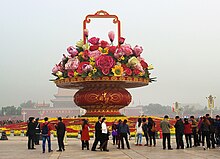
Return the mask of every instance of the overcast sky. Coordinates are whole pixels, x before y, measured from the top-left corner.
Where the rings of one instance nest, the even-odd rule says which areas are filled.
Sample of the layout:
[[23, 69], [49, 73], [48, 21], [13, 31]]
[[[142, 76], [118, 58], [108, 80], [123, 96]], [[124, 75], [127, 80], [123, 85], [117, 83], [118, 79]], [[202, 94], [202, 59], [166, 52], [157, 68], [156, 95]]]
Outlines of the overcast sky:
[[[49, 102], [57, 91], [56, 85], [48, 80], [54, 78], [51, 74], [51, 70], [54, 65], [60, 61], [63, 53], [67, 53], [66, 48], [71, 45], [75, 45], [78, 40], [82, 38], [82, 22], [87, 14], [93, 14], [97, 11], [103, 9], [109, 13], [118, 15], [122, 25], [122, 36], [126, 38], [126, 42], [133, 46], [137, 44], [143, 46], [144, 50], [142, 55], [149, 64], [153, 64], [155, 68], [152, 72], [152, 77], [156, 76], [158, 81], [145, 87], [129, 90], [133, 96], [135, 104], [141, 103], [145, 105], [151, 103], [159, 103], [165, 105], [172, 105], [173, 102], [177, 101], [181, 103], [199, 103], [206, 106], [207, 102], [205, 97], [211, 94], [216, 96], [216, 105], [220, 105], [220, 75], [219, 71], [220, 67], [220, 0], [119, 0], [64, 0], [60, 1], [56, 0], [0, 0], [0, 79], [0, 106], [17, 105], [30, 99], [36, 102]], [[89, 29], [94, 33], [98, 31], [108, 41], [107, 34], [115, 25], [105, 25], [108, 23], [98, 21], [91, 24]]]

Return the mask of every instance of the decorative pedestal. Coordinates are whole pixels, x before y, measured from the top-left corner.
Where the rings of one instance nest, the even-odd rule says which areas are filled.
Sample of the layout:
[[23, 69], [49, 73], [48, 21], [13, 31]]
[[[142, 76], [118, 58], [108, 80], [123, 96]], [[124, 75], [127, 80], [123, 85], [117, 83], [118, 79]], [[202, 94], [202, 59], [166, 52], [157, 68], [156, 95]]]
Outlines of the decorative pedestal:
[[61, 88], [70, 88], [68, 89], [78, 88], [79, 90], [74, 96], [74, 100], [75, 104], [84, 109], [86, 109], [86, 113], [85, 116], [97, 116], [101, 115], [110, 116], [119, 116], [121, 115], [119, 111], [119, 109], [123, 108], [126, 106], [128, 106], [131, 101], [132, 97], [131, 94], [124, 88], [129, 88], [145, 86], [149, 84], [149, 80], [142, 78], [123, 77], [105, 76], [106, 77], [102, 77], [95, 79], [93, 79], [89, 77], [83, 78], [79, 77], [62, 79], [55, 81], [56, 85]]

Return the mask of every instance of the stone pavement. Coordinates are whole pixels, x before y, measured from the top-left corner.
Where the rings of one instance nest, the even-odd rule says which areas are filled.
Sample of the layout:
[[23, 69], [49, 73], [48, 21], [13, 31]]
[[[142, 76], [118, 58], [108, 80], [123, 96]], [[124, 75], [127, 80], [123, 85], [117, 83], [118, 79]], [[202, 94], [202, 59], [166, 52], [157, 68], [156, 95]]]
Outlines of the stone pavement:
[[[110, 151], [106, 152], [96, 151], [96, 152], [85, 150], [81, 150], [81, 140], [77, 139], [68, 138], [68, 144], [66, 147], [66, 151], [62, 152], [56, 152], [57, 146], [57, 140], [53, 139], [52, 143], [52, 147], [55, 152], [49, 153], [47, 152], [43, 155], [41, 145], [36, 145], [36, 150], [27, 150], [27, 137], [18, 137], [9, 137], [9, 141], [4, 141], [0, 140], [0, 159], [45, 159], [87, 159], [134, 159], [181, 159], [216, 159], [220, 158], [220, 150], [219, 148], [203, 151], [202, 147], [180, 150], [162, 150], [161, 139], [157, 139], [157, 147], [135, 146], [134, 144], [134, 140], [130, 140], [131, 148], [130, 150], [126, 149], [122, 150], [118, 150], [115, 145], [112, 145], [112, 141], [110, 139], [109, 142], [108, 147]], [[172, 139], [172, 145], [175, 149], [175, 141], [176, 140]], [[90, 140], [90, 147], [92, 146], [93, 140]]]

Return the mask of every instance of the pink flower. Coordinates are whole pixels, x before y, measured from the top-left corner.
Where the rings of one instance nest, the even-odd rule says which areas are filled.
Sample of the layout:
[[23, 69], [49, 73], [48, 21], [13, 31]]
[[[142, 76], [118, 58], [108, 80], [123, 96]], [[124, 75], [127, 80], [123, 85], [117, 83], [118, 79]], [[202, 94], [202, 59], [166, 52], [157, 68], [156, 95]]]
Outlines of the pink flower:
[[80, 62], [78, 58], [76, 57], [69, 59], [65, 65], [65, 69], [68, 70], [76, 70], [78, 67]]
[[93, 69], [92, 65], [86, 64], [85, 63], [82, 67], [83, 72], [86, 72], [87, 73], [91, 71], [92, 69], [93, 71]]
[[108, 34], [108, 36], [111, 42], [113, 42], [115, 37], [115, 33], [112, 31], [111, 30]]
[[91, 57], [94, 58], [96, 60], [102, 53], [98, 50], [94, 50], [96, 51], [90, 51], [88, 55], [91, 59]]
[[55, 74], [59, 71], [61, 70], [60, 66], [56, 64], [53, 68], [52, 71], [53, 74]]
[[133, 50], [134, 50], [134, 52], [136, 56], [141, 56], [139, 55], [143, 52], [143, 48], [140, 46], [136, 45]]
[[132, 75], [132, 70], [124, 64], [122, 64], [122, 65], [125, 75], [129, 75], [128, 76]]
[[110, 71], [111, 68], [115, 65], [115, 61], [114, 60], [111, 56], [106, 55], [103, 55], [99, 56], [96, 60], [96, 66], [101, 70], [104, 75], [108, 75]]
[[88, 37], [89, 32], [88, 29], [84, 29], [84, 36], [87, 37]]
[[122, 45], [124, 43], [125, 39], [126, 38], [120, 37], [119, 40], [119, 44]]
[[125, 54], [123, 53], [122, 48], [118, 48], [116, 52], [115, 51], [114, 56], [117, 60], [118, 59]]
[[122, 50], [125, 54], [125, 55], [129, 56], [133, 54], [133, 52], [130, 45], [128, 44], [123, 45], [121, 46]]
[[99, 42], [99, 38], [93, 37], [91, 38], [87, 41], [93, 45], [97, 45]]
[[72, 58], [76, 56], [78, 53], [77, 49], [72, 46], [71, 46], [67, 48], [68, 53], [70, 54]]
[[106, 41], [102, 40], [101, 43], [101, 47], [104, 48], [108, 47], [109, 45], [110, 44]]

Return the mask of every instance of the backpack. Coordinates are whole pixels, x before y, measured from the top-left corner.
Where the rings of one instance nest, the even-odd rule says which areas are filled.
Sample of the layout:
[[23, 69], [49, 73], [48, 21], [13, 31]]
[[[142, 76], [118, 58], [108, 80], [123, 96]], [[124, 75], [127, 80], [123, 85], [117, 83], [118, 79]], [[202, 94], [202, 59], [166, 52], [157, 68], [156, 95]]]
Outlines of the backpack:
[[48, 131], [49, 133], [48, 126], [49, 123], [45, 124], [42, 128], [42, 136], [48, 136]]

